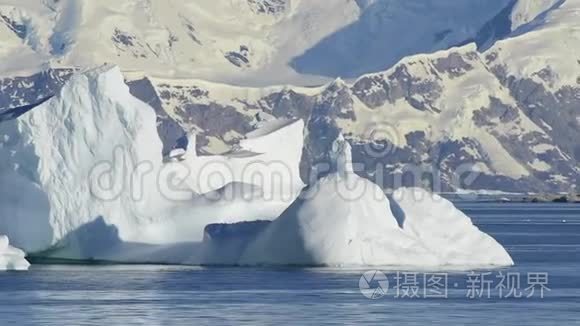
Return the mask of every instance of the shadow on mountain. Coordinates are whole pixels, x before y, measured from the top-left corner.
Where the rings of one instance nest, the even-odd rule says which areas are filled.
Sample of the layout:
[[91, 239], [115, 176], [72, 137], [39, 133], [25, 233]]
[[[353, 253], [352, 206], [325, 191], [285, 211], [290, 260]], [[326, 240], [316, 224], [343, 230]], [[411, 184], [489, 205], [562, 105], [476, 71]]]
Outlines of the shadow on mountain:
[[[441, 3], [437, 1], [411, 0], [406, 2], [377, 1], [367, 6], [358, 20], [322, 40], [303, 54], [292, 59], [290, 63], [291, 67], [300, 73], [333, 77], [354, 78], [366, 73], [381, 71], [388, 69], [405, 57], [422, 53], [430, 53], [448, 48], [460, 44], [465, 44], [476, 41], [483, 43], [495, 40], [494, 36], [504, 35], [506, 27], [505, 21], [506, 13], [510, 13], [514, 4], [513, 0], [495, 1], [483, 4], [474, 1], [460, 5], [456, 3]], [[492, 26], [494, 22], [501, 22], [500, 26]]]

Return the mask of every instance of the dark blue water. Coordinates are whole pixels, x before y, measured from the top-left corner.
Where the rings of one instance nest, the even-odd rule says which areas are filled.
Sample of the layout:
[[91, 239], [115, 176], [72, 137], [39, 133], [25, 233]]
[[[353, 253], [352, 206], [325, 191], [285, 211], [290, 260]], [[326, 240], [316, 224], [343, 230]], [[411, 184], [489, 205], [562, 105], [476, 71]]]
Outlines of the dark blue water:
[[[406, 275], [396, 271], [385, 271], [389, 282], [386, 295], [375, 300], [366, 299], [360, 292], [359, 281], [364, 270], [213, 268], [153, 266], [34, 266], [29, 273], [0, 273], [0, 325], [193, 325], [242, 324], [253, 325], [286, 323], [299, 324], [378, 324], [397, 323], [403, 325], [455, 324], [488, 325], [580, 325], [580, 205], [550, 204], [510, 204], [464, 203], [459, 205], [480, 227], [504, 244], [518, 265], [509, 269], [442, 274], [446, 276], [446, 295], [435, 298], [426, 280], [445, 271], [407, 271]], [[544, 297], [537, 291], [528, 299], [528, 275], [548, 275]], [[523, 297], [509, 296], [498, 288], [500, 276], [509, 274], [514, 278], [519, 275], [521, 284], [509, 288]], [[477, 281], [490, 283], [489, 291]], [[396, 291], [397, 275], [400, 287]], [[373, 281], [371, 287], [379, 286]]]

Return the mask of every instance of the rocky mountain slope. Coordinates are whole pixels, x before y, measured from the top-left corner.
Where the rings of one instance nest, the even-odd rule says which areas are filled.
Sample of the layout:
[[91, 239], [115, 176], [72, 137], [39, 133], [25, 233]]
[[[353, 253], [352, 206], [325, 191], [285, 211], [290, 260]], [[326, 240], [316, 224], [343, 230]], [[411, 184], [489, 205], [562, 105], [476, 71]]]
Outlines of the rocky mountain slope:
[[195, 130], [203, 138], [198, 144], [201, 151], [216, 152], [226, 150], [238, 136], [252, 129], [258, 121], [272, 117], [303, 118], [307, 123], [307, 148], [304, 153], [303, 177], [308, 180], [311, 166], [328, 161], [326, 155], [333, 140], [340, 131], [352, 141], [355, 160], [362, 165], [358, 172], [388, 187], [425, 183], [444, 192], [463, 188], [515, 190], [532, 189], [539, 191], [566, 191], [577, 185], [580, 159], [578, 109], [580, 105], [580, 86], [551, 87], [547, 76], [555, 74], [553, 70], [544, 67], [529, 78], [519, 78], [510, 72], [501, 57], [501, 49], [494, 49], [482, 54], [470, 45], [430, 55], [421, 55], [408, 58], [387, 71], [363, 76], [352, 83], [337, 80], [324, 86], [312, 88], [296, 87], [243, 88], [194, 80], [178, 81], [151, 79], [131, 82], [134, 94], [146, 100], [146, 88], [156, 90], [149, 102], [158, 105], [159, 110], [167, 114], [166, 120], [176, 122], [186, 130]]

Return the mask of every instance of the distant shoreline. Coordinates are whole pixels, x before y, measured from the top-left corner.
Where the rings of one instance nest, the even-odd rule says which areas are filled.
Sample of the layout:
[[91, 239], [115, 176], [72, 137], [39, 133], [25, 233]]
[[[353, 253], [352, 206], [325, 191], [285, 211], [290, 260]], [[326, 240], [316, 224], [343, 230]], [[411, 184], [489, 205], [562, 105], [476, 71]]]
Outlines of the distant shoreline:
[[555, 195], [524, 195], [520, 198], [501, 198], [497, 201], [504, 202], [510, 202], [533, 203], [580, 203], [580, 195], [567, 195], [557, 194]]
[[521, 194], [509, 193], [503, 194], [465, 193], [446, 193], [440, 195], [454, 202], [469, 201], [500, 203], [504, 202], [507, 203], [576, 203], [576, 204], [580, 203], [580, 195], [572, 194]]

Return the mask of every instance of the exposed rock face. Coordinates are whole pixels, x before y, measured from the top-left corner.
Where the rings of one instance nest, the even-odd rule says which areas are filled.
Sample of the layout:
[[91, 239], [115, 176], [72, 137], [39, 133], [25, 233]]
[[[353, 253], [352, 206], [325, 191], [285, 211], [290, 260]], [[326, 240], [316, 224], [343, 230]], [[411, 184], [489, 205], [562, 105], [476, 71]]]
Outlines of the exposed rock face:
[[57, 93], [66, 81], [72, 75], [73, 69], [51, 69], [46, 71], [29, 76], [6, 78], [0, 78], [0, 114], [7, 111], [12, 108], [36, 103], [45, 98], [52, 96]]
[[282, 13], [286, 8], [288, 0], [247, 0], [250, 7], [255, 13], [264, 14], [276, 15]]
[[157, 127], [159, 135], [162, 140], [164, 145], [163, 150], [163, 154], [166, 155], [172, 150], [181, 138], [185, 135], [185, 131], [178, 122], [168, 115], [168, 114], [164, 109], [160, 98], [157, 94], [156, 90], [149, 80], [145, 78], [137, 80], [127, 82], [128, 83], [131, 94], [136, 97], [149, 104], [155, 111], [157, 115]]

